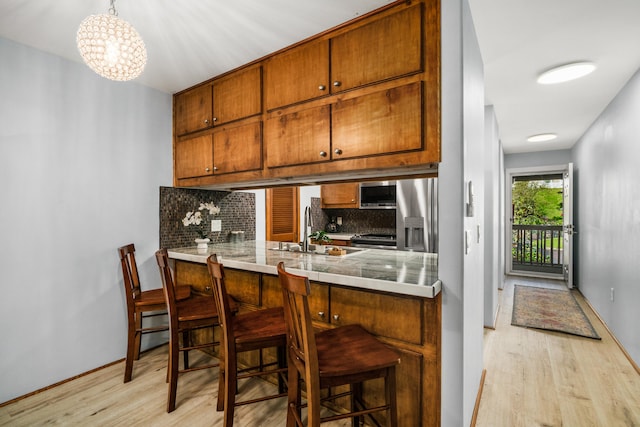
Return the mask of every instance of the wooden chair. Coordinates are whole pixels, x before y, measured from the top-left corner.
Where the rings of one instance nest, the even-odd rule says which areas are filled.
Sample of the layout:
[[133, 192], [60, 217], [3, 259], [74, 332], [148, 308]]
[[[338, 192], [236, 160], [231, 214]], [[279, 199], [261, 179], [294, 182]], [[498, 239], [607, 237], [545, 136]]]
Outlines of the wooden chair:
[[[218, 363], [205, 364], [189, 368], [188, 355], [189, 350], [209, 348], [219, 344], [212, 339], [210, 342], [191, 344], [190, 332], [196, 330], [204, 328], [213, 328], [218, 325], [218, 314], [214, 300], [208, 296], [193, 296], [188, 299], [178, 301], [176, 296], [172, 273], [169, 263], [166, 249], [161, 249], [156, 252], [156, 257], [162, 279], [165, 298], [169, 316], [169, 327], [170, 335], [169, 342], [168, 391], [167, 412], [172, 412], [175, 408], [178, 376], [183, 373], [216, 367]], [[183, 352], [184, 360], [184, 369], [179, 369], [179, 352]], [[182, 343], [179, 341], [182, 334]], [[216, 336], [212, 332], [212, 337]]]
[[[125, 365], [124, 384], [132, 380], [133, 361], [139, 359], [140, 354], [141, 338], [143, 334], [159, 332], [168, 330], [168, 323], [151, 327], [143, 327], [143, 319], [167, 314], [167, 308], [163, 288], [142, 291], [135, 257], [135, 247], [133, 243], [118, 248], [122, 270], [127, 306], [128, 327], [126, 360]], [[176, 289], [176, 298], [181, 300], [190, 297], [190, 286], [181, 286]]]
[[[232, 315], [225, 283], [224, 266], [218, 262], [214, 253], [208, 259], [208, 268], [210, 273], [214, 297], [217, 305], [219, 316], [219, 321], [222, 331], [220, 359], [219, 387], [217, 405], [218, 412], [224, 410], [224, 426], [229, 427], [233, 426], [235, 407], [271, 399], [287, 396], [281, 376], [287, 371], [285, 350], [286, 342], [286, 331], [283, 308], [271, 308]], [[236, 402], [237, 386], [237, 380], [250, 377], [270, 375], [274, 373], [278, 375], [279, 388], [278, 393], [253, 399]], [[237, 357], [239, 353], [264, 349], [277, 347], [278, 362], [243, 369], [239, 369]], [[277, 368], [271, 367], [277, 364]]]
[[[400, 356], [396, 351], [383, 344], [359, 325], [349, 325], [314, 333], [307, 299], [310, 293], [310, 286], [308, 278], [287, 273], [284, 268], [284, 263], [280, 262], [277, 267], [284, 298], [285, 321], [287, 326], [288, 369], [288, 392], [287, 427], [302, 426], [300, 379], [304, 380], [307, 403], [307, 426], [318, 427], [320, 423], [345, 418], [352, 418], [353, 427], [361, 425], [364, 415], [387, 410], [386, 426], [397, 426], [396, 384], [395, 367], [400, 361]], [[320, 389], [350, 384], [350, 392], [337, 394], [329, 397], [333, 399], [347, 395], [351, 395], [351, 412], [320, 418]], [[386, 404], [366, 409], [361, 399], [362, 382], [384, 377]]]

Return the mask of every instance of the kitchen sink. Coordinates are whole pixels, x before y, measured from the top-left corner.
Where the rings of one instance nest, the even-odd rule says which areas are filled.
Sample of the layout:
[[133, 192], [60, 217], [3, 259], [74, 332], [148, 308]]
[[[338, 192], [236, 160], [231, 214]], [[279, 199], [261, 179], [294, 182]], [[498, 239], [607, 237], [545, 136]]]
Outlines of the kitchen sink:
[[[299, 245], [293, 245], [292, 243], [293, 248], [291, 249], [275, 247], [269, 249], [272, 250], [286, 252], [300, 252], [307, 253], [315, 255], [322, 255], [336, 257], [343, 257], [356, 254], [361, 253], [368, 251], [368, 248], [363, 248], [344, 246], [339, 246], [325, 245], [325, 253], [320, 253], [316, 252], [315, 247], [317, 245], [310, 245], [312, 249], [306, 252], [301, 251]], [[330, 255], [328, 252], [330, 248], [337, 248], [347, 252], [343, 255]]]

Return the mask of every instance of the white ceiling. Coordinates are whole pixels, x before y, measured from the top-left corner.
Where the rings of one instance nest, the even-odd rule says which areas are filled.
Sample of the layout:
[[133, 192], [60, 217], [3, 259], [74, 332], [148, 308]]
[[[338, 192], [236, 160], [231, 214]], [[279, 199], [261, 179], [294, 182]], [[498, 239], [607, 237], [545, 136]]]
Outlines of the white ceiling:
[[[630, 78], [640, 67], [640, 0], [469, 0], [485, 67], [486, 104], [494, 104], [504, 148], [507, 153], [563, 149], [572, 147]], [[535, 82], [539, 73], [552, 67], [577, 60], [590, 60], [598, 66], [594, 73], [581, 79], [557, 85], [540, 85]], [[525, 141], [528, 136], [549, 132], [558, 134], [558, 139], [549, 142], [532, 144]]]
[[[640, 0], [469, 0], [484, 61], [487, 104], [494, 105], [505, 152], [509, 153], [570, 148], [640, 66]], [[218, 75], [389, 3], [394, 0], [236, 0], [219, 3], [200, 0], [117, 0], [116, 5], [120, 18], [131, 22], [144, 39], [148, 53], [148, 64], [137, 82], [169, 93], [173, 93]], [[0, 36], [82, 63], [75, 45], [75, 36], [79, 23], [88, 15], [108, 12], [109, 0], [1, 0], [0, 5]], [[586, 78], [562, 85], [542, 86], [535, 84], [535, 78], [541, 70], [575, 60], [591, 60], [599, 66], [596, 72]], [[551, 142], [534, 144], [525, 142], [527, 136], [548, 132], [558, 133], [559, 138]]]

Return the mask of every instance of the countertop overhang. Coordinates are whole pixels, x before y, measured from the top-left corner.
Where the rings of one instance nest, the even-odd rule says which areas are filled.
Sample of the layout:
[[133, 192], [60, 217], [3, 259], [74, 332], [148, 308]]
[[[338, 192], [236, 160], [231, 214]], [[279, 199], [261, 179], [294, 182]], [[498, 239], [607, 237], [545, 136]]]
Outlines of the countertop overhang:
[[429, 253], [374, 249], [367, 249], [340, 256], [277, 250], [279, 242], [265, 241], [246, 241], [237, 243], [210, 244], [206, 250], [189, 247], [168, 249], [169, 258], [173, 259], [205, 264], [208, 257], [215, 253], [222, 264], [228, 268], [277, 275], [277, 264], [282, 261], [289, 272], [308, 277], [309, 280], [372, 290], [429, 298], [433, 298], [441, 292], [441, 283], [437, 276], [437, 269], [438, 254]]

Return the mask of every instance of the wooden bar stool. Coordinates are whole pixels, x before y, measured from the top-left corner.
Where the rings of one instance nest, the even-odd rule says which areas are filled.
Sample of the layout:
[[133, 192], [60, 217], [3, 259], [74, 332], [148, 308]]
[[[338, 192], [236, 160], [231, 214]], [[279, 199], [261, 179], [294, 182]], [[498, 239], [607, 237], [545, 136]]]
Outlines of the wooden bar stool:
[[[214, 300], [208, 296], [193, 296], [187, 299], [179, 301], [177, 299], [171, 270], [169, 266], [167, 249], [161, 249], [156, 252], [156, 257], [162, 279], [165, 298], [168, 309], [170, 338], [169, 342], [168, 391], [167, 412], [171, 412], [175, 409], [178, 375], [192, 371], [217, 367], [219, 363], [212, 363], [189, 368], [188, 359], [188, 354], [190, 350], [210, 348], [219, 344], [213, 339], [216, 334], [212, 333], [212, 340], [208, 342], [195, 344], [191, 344], [190, 332], [196, 330], [204, 328], [213, 328], [219, 324], [218, 314]], [[179, 352], [184, 352], [184, 369], [179, 369]], [[179, 341], [182, 334], [182, 343]], [[232, 309], [237, 310], [237, 306]]]
[[[143, 334], [166, 331], [169, 327], [167, 323], [152, 327], [143, 327], [143, 319], [167, 314], [167, 308], [163, 288], [142, 291], [135, 257], [135, 247], [132, 243], [118, 248], [122, 270], [127, 308], [128, 327], [127, 338], [127, 347], [124, 380], [124, 384], [132, 379], [133, 361], [139, 359], [140, 354], [141, 338]], [[178, 286], [176, 290], [176, 298], [180, 300], [188, 298], [192, 289], [188, 286]]]
[[[287, 273], [284, 268], [284, 262], [279, 262], [277, 269], [283, 291], [288, 354], [288, 392], [287, 427], [304, 426], [301, 414], [301, 398], [300, 379], [304, 380], [307, 403], [307, 426], [318, 427], [320, 423], [345, 418], [352, 418], [353, 427], [361, 425], [364, 415], [382, 411], [387, 411], [386, 426], [397, 426], [396, 382], [395, 367], [400, 361], [399, 354], [378, 340], [359, 325], [349, 325], [314, 333], [308, 302], [310, 287], [308, 278]], [[331, 399], [351, 395], [351, 412], [320, 418], [320, 390], [341, 385], [350, 385], [350, 392], [333, 395]], [[370, 408], [364, 407], [361, 397], [362, 382], [378, 378], [384, 378], [386, 404]]]
[[[281, 378], [287, 370], [285, 349], [286, 343], [286, 329], [283, 308], [271, 308], [233, 315], [228, 302], [229, 298], [226, 288], [223, 264], [217, 263], [217, 258], [215, 254], [208, 258], [207, 263], [211, 278], [214, 297], [217, 305], [222, 333], [220, 357], [219, 387], [217, 405], [218, 412], [224, 410], [224, 426], [229, 427], [233, 426], [235, 407], [281, 397], [288, 396], [284, 389], [284, 383]], [[278, 374], [279, 392], [275, 394], [242, 401], [236, 401], [238, 379], [269, 375]], [[237, 354], [244, 352], [277, 347], [278, 362], [240, 369], [238, 369]], [[271, 367], [277, 364], [277, 368]]]

